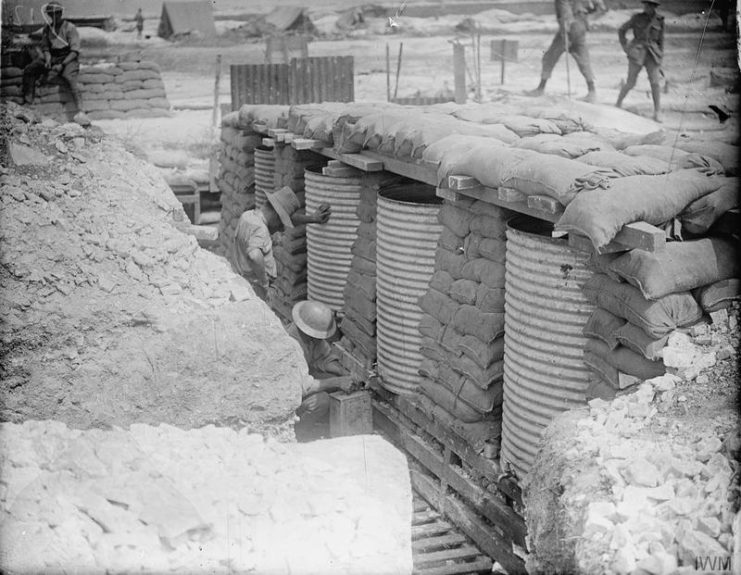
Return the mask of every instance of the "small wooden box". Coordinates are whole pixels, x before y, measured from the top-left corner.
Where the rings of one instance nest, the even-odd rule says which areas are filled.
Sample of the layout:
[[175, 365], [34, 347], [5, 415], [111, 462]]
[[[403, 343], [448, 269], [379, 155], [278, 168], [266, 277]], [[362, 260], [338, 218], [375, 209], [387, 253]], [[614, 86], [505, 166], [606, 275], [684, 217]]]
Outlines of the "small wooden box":
[[329, 408], [330, 437], [337, 437], [373, 433], [371, 396], [369, 391], [362, 390], [347, 394], [340, 391], [329, 394], [330, 399]]

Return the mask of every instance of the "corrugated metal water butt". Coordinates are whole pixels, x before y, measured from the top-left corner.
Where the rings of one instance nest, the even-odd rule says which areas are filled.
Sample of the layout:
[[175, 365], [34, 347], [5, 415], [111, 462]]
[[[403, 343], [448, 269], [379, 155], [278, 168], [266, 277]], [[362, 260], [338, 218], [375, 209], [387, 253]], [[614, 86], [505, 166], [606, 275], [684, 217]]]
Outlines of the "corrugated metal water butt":
[[272, 192], [274, 187], [275, 158], [273, 148], [265, 146], [257, 146], [254, 151], [255, 185], [255, 200], [257, 209], [261, 208], [264, 204], [266, 200], [266, 194]]
[[421, 341], [418, 326], [422, 313], [417, 301], [428, 289], [430, 279], [434, 272], [437, 244], [442, 228], [437, 219], [442, 200], [436, 197], [434, 187], [422, 184], [412, 184], [392, 187], [380, 192], [378, 199], [377, 224], [377, 343], [378, 371], [383, 387], [395, 393], [408, 394], [416, 391], [420, 377], [418, 371], [421, 360], [420, 345]]
[[587, 254], [570, 248], [566, 240], [551, 238], [552, 224], [525, 217], [518, 217], [510, 221], [506, 234], [507, 240], [505, 287], [505, 335], [502, 463], [509, 462], [521, 479], [528, 472], [536, 454], [542, 430], [555, 415], [574, 407], [585, 405], [585, 392], [589, 384], [589, 371], [582, 360], [586, 339], [581, 332], [594, 308], [583, 296], [581, 287], [593, 273], [586, 268]]
[[351, 248], [357, 237], [357, 229], [360, 222], [356, 213], [362, 188], [360, 178], [349, 178], [331, 177], [323, 175], [320, 168], [306, 168], [305, 175], [306, 211], [310, 213], [317, 209], [322, 202], [331, 205], [331, 217], [327, 223], [319, 225], [307, 225], [308, 286], [308, 298], [326, 304], [335, 310], [342, 310], [344, 306], [344, 291], [352, 260]]

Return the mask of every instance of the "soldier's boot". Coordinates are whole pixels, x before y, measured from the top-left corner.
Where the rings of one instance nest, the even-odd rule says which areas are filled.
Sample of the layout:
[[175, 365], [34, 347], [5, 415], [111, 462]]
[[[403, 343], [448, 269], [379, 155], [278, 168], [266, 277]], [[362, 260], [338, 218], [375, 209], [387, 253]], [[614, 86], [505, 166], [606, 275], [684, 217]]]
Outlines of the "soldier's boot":
[[91, 121], [88, 116], [84, 113], [83, 108], [83, 102], [81, 92], [78, 88], [71, 90], [72, 92], [73, 99], [77, 109], [77, 113], [73, 117], [73, 121], [80, 125], [84, 127], [91, 125]]
[[660, 101], [661, 97], [661, 92], [659, 83], [651, 85], [652, 96], [654, 108], [653, 120], [659, 123], [663, 122], [662, 121], [661, 112], [661, 105]]
[[540, 83], [536, 89], [525, 91], [524, 95], [532, 97], [538, 97], [543, 95], [545, 91], [545, 87], [547, 82], [545, 79], [541, 79]]

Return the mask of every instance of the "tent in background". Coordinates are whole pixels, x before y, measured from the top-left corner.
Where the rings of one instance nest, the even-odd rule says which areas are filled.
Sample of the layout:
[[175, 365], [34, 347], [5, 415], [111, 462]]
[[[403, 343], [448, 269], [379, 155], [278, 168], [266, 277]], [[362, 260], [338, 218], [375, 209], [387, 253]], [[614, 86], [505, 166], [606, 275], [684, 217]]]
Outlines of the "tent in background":
[[162, 6], [161, 18], [158, 30], [158, 35], [163, 38], [169, 38], [174, 35], [196, 32], [208, 37], [215, 36], [216, 32], [211, 4], [210, 0], [172, 1], [165, 0]]

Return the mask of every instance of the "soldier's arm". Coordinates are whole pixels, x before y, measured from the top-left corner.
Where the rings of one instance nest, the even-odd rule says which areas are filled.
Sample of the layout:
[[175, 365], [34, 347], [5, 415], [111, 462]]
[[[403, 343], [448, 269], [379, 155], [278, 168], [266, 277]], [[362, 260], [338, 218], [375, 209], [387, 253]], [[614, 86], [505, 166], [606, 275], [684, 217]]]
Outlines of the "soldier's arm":
[[627, 31], [632, 28], [633, 22], [633, 17], [632, 17], [622, 25], [620, 27], [618, 30], [618, 34], [620, 43], [624, 50], [628, 44], [626, 36]]

